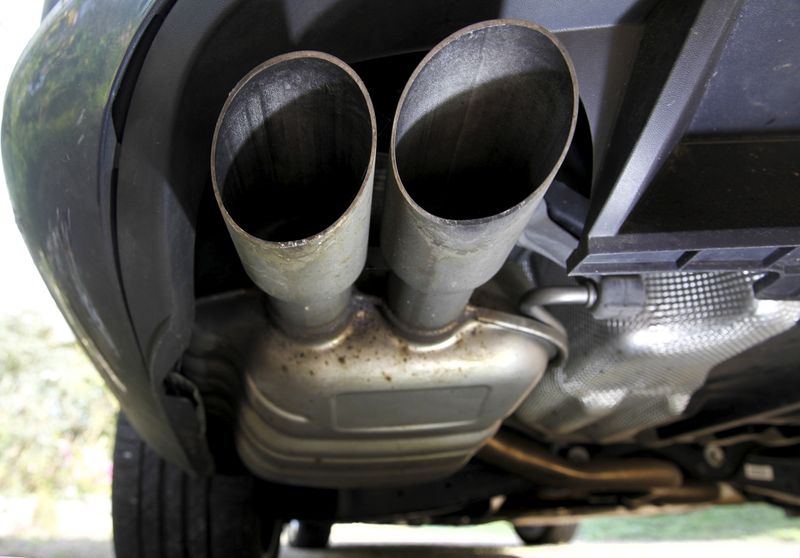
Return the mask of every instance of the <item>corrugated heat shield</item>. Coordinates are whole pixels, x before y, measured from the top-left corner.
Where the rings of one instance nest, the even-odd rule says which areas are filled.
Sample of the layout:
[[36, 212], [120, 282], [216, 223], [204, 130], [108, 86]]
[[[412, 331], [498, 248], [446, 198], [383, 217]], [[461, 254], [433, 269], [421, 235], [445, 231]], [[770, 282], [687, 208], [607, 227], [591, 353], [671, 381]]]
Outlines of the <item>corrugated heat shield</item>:
[[645, 276], [647, 303], [644, 311], [633, 320], [595, 320], [587, 308], [561, 307], [552, 311], [565, 325], [569, 334], [569, 359], [564, 365], [548, 370], [543, 379], [515, 413], [516, 420], [552, 439], [609, 443], [628, 440], [638, 432], [669, 421], [681, 415], [694, 392], [700, 388], [713, 367], [751, 347], [791, 328], [800, 318], [800, 302], [758, 300], [753, 296], [752, 283], [760, 276], [746, 273], [671, 273]]

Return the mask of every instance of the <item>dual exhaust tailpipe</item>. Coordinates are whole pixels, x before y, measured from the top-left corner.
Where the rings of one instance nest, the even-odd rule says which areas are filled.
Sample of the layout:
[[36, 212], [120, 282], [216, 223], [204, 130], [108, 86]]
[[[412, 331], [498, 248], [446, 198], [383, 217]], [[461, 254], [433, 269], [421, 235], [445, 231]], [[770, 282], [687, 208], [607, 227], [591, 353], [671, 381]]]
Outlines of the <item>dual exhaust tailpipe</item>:
[[[450, 36], [434, 48], [415, 70], [402, 93], [392, 128], [389, 177], [382, 222], [381, 247], [391, 269], [388, 299], [389, 309], [405, 328], [422, 332], [442, 330], [460, 319], [473, 290], [491, 278], [502, 266], [564, 158], [574, 132], [578, 103], [577, 81], [568, 55], [551, 34], [537, 25], [512, 19], [477, 23]], [[247, 75], [231, 93], [218, 120], [212, 147], [212, 176], [214, 191], [227, 226], [248, 275], [269, 296], [276, 318], [291, 332], [327, 331], [346, 319], [352, 286], [365, 266], [377, 142], [375, 114], [366, 87], [352, 69], [339, 59], [318, 52], [297, 52], [270, 59]]]
[[200, 305], [198, 314], [224, 303], [226, 320], [218, 345], [232, 348], [242, 385], [236, 401], [236, 447], [242, 460], [258, 477], [307, 486], [373, 486], [411, 484], [448, 476], [460, 468], [489, 440], [541, 377], [550, 359], [565, 352], [563, 334], [525, 318], [479, 308], [464, 312], [472, 292], [500, 269], [551, 181], [569, 146], [576, 118], [577, 96], [574, 73], [566, 54], [549, 33], [527, 22], [493, 21], [473, 25], [447, 38], [424, 58], [402, 92], [393, 125], [380, 244], [390, 268], [387, 319], [382, 302], [350, 292], [366, 263], [377, 145], [376, 120], [368, 92], [356, 73], [339, 59], [317, 52], [298, 52], [271, 59], [249, 73], [230, 94], [217, 123], [212, 148], [212, 178], [216, 198], [246, 272], [269, 297], [272, 322], [257, 308], [258, 294], [232, 293]]

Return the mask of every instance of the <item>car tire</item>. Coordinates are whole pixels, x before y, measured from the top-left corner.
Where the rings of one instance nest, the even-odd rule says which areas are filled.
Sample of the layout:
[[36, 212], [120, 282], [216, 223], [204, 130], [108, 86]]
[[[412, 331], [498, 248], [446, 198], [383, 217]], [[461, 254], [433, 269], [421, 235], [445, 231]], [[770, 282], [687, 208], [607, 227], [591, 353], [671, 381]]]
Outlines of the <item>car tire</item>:
[[115, 558], [181, 558], [276, 557], [278, 552], [281, 524], [274, 521], [262, 522], [256, 509], [254, 478], [245, 476], [229, 477], [219, 475], [206, 478], [193, 477], [162, 459], [145, 444], [126, 419], [120, 413], [116, 433], [112, 487], [112, 512]]
[[514, 526], [514, 530], [525, 545], [531, 546], [536, 545], [561, 544], [569, 542], [574, 536], [577, 530], [577, 524], [570, 524], [566, 525], [544, 526]]
[[306, 521], [299, 521], [295, 520], [289, 523], [288, 534], [288, 541], [291, 546], [295, 548], [310, 549], [322, 549], [327, 547], [332, 525], [328, 522]]

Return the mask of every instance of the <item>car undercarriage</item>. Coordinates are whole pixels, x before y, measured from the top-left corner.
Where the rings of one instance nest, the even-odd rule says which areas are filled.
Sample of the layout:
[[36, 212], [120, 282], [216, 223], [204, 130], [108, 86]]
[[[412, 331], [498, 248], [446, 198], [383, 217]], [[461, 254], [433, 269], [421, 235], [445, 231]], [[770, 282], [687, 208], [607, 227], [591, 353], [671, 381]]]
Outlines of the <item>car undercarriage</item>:
[[[793, 514], [800, 506], [800, 327], [800, 59], [800, 6], [792, 0], [621, 0], [598, 4], [539, 1], [115, 1], [78, 0], [53, 6], [15, 71], [3, 114], [3, 156], [19, 226], [56, 301], [121, 406], [114, 479], [115, 541], [119, 558], [154, 555], [152, 549], [188, 545], [209, 555], [274, 553], [276, 532], [292, 519], [297, 546], [324, 546], [331, 523], [356, 521], [462, 525], [508, 519], [527, 543], [564, 541], [583, 516], [657, 513], [754, 500], [777, 504]], [[203, 510], [197, 541], [180, 529], [194, 510]]]

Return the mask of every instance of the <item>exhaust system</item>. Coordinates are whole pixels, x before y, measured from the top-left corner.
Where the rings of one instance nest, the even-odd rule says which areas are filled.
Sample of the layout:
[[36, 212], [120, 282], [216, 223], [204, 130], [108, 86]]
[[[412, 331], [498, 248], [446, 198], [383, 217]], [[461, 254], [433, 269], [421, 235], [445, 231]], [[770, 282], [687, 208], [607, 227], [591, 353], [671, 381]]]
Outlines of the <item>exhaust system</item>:
[[512, 472], [541, 486], [561, 488], [571, 488], [597, 492], [629, 491], [634, 492], [666, 487], [680, 487], [683, 482], [683, 475], [677, 466], [663, 460], [648, 458], [609, 459], [579, 463], [575, 463], [554, 455], [524, 437], [508, 432], [500, 432], [482, 448], [478, 455], [483, 461]]
[[500, 20], [475, 24], [447, 38], [428, 54], [411, 77], [401, 97], [392, 129], [390, 183], [387, 193], [382, 227], [382, 248], [392, 270], [388, 304], [399, 321], [413, 329], [427, 331], [442, 328], [460, 319], [474, 289], [489, 280], [502, 266], [562, 163], [574, 132], [578, 108], [578, 92], [574, 70], [566, 51], [546, 29], [526, 21]]
[[212, 144], [212, 179], [216, 199], [243, 265], [252, 281], [270, 296], [270, 302], [280, 324], [293, 331], [316, 331], [329, 329], [344, 319], [351, 295], [351, 287], [364, 267], [367, 251], [369, 223], [375, 167], [377, 135], [374, 110], [365, 85], [350, 67], [335, 57], [316, 52], [295, 52], [271, 59], [250, 72], [231, 93], [219, 117]]
[[243, 387], [235, 403], [236, 445], [247, 468], [263, 478], [309, 486], [345, 487], [408, 484], [444, 477], [458, 470], [486, 443], [538, 382], [551, 359], [563, 357], [566, 344], [563, 330], [525, 317], [467, 305], [472, 290], [491, 278], [504, 262], [564, 157], [577, 119], [577, 88], [568, 56], [550, 33], [529, 22], [502, 20], [477, 24], [455, 33], [433, 49], [414, 72], [401, 97], [392, 132], [390, 180], [382, 223], [381, 246], [391, 268], [387, 301], [351, 292], [365, 262], [376, 151], [376, 119], [364, 84], [344, 62], [322, 53], [302, 52], [279, 56], [254, 69], [234, 88], [219, 117], [212, 147], [212, 184], [222, 215], [249, 277], [268, 295], [270, 314], [262, 312], [259, 293], [239, 291], [199, 302], [191, 352], [195, 362], [218, 362], [235, 371]]

